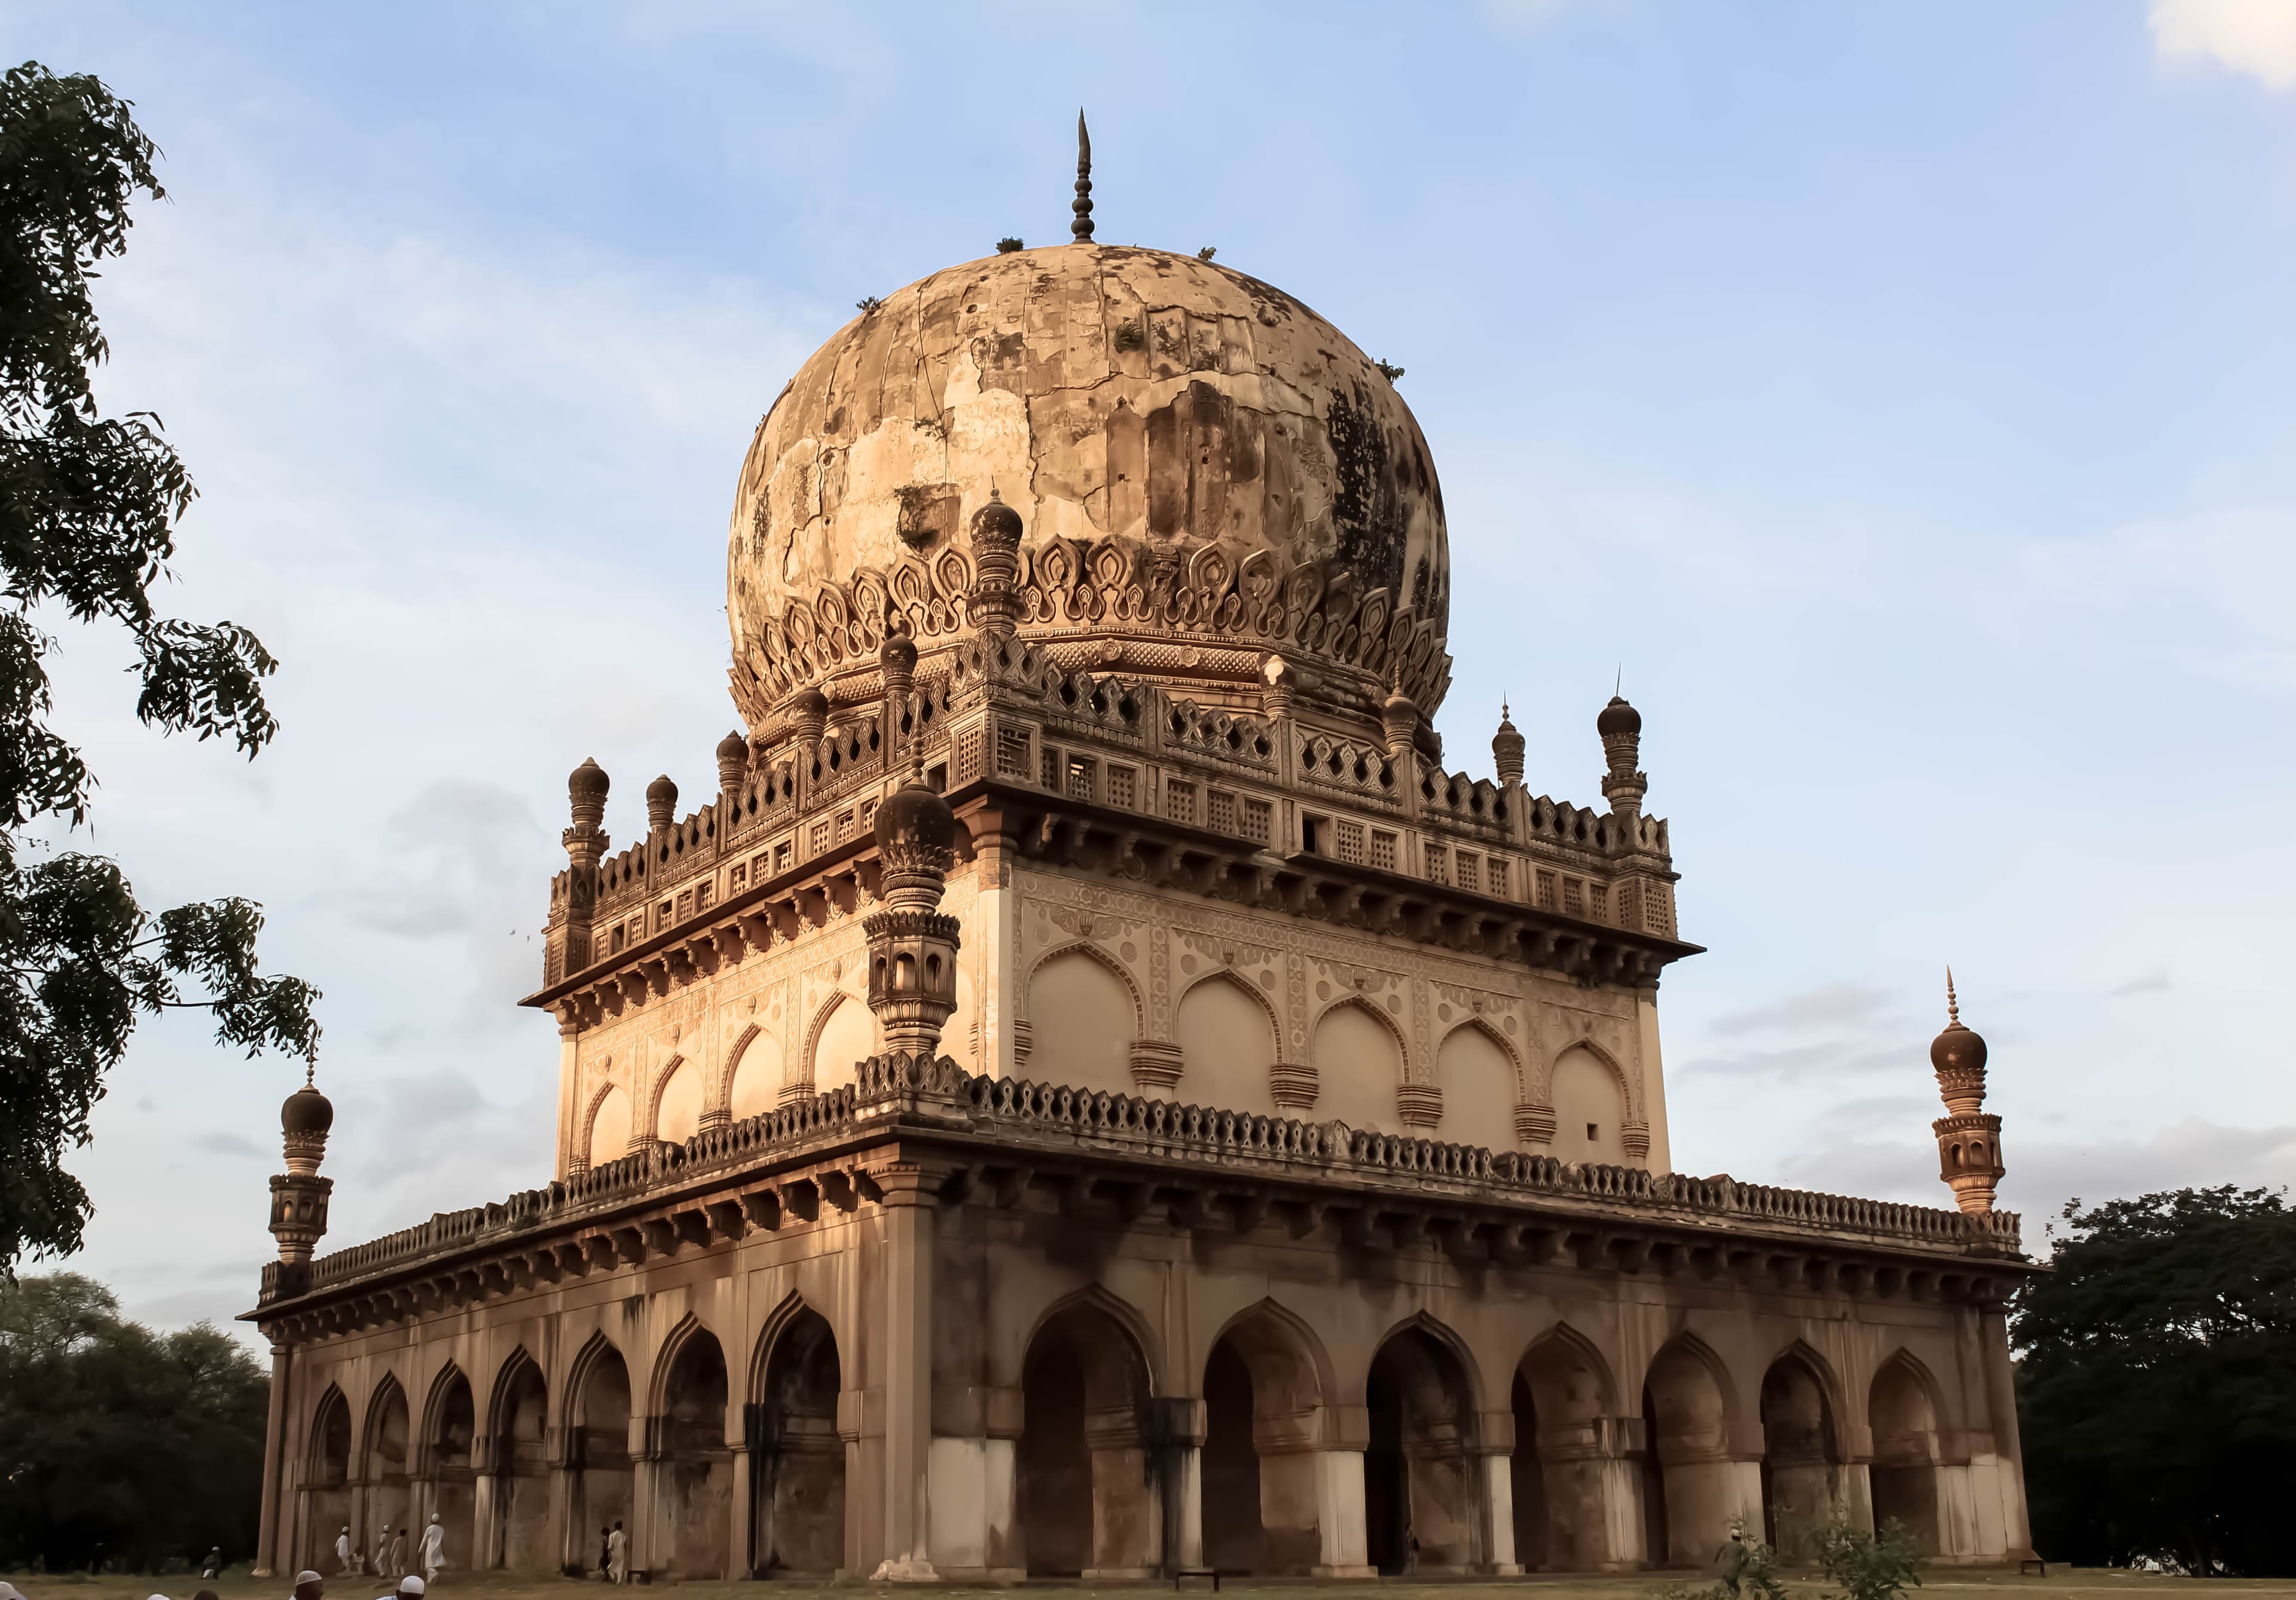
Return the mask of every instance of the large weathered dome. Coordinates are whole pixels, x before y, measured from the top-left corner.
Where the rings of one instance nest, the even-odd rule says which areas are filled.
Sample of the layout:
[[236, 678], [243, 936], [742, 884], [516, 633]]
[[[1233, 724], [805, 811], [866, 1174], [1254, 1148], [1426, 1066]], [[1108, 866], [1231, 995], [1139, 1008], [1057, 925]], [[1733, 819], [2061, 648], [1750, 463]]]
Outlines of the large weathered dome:
[[1085, 243], [1016, 251], [946, 269], [896, 292], [850, 322], [803, 366], [759, 425], [742, 468], [728, 538], [734, 694], [753, 726], [800, 687], [865, 693], [888, 621], [902, 614], [926, 655], [964, 636], [972, 517], [996, 492], [1023, 521], [1021, 634], [1075, 665], [1245, 688], [1280, 654], [1305, 696], [1370, 711], [1396, 686], [1431, 714], [1447, 685], [1447, 551], [1439, 488], [1424, 437], [1385, 373], [1332, 325], [1287, 294], [1210, 261], [1161, 251]]

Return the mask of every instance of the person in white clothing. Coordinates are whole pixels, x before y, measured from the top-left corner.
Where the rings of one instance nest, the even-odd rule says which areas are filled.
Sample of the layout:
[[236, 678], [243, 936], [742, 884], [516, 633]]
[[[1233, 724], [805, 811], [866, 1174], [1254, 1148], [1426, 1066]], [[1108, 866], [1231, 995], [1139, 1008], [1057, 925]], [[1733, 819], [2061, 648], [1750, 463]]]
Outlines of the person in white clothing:
[[385, 1522], [375, 1538], [372, 1560], [372, 1570], [374, 1575], [381, 1576], [386, 1575], [385, 1562], [391, 1537], [391, 1526]]
[[335, 1543], [334, 1554], [339, 1564], [339, 1570], [347, 1572], [352, 1570], [352, 1549], [349, 1534], [349, 1529], [347, 1525], [342, 1528]]
[[434, 1584], [446, 1563], [444, 1549], [446, 1535], [438, 1514], [434, 1512], [422, 1531], [421, 1548], [424, 1579]]
[[396, 1578], [404, 1578], [409, 1575], [406, 1567], [406, 1531], [403, 1527], [391, 1537], [389, 1551], [387, 1575]]
[[[292, 1594], [292, 1600], [322, 1600], [323, 1580], [320, 1573], [307, 1570], [298, 1573]], [[341, 1542], [347, 1544], [348, 1531], [346, 1528]]]
[[609, 1581], [619, 1585], [626, 1580], [627, 1566], [627, 1538], [621, 1522], [617, 1521], [607, 1538], [607, 1567]]
[[411, 1574], [401, 1578], [394, 1594], [378, 1596], [376, 1600], [418, 1600], [425, 1594], [426, 1585], [422, 1578]]

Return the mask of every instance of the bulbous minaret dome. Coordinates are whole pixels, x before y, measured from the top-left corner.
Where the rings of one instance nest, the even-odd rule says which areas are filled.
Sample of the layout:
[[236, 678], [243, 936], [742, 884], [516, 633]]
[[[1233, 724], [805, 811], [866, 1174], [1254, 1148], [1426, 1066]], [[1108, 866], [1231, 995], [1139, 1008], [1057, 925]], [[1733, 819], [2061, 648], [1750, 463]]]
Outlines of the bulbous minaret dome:
[[1931, 1043], [1931, 1058], [1948, 1116], [1932, 1123], [1939, 1151], [1941, 1180], [1952, 1190], [1959, 1210], [1971, 1214], [1992, 1211], [1999, 1181], [2005, 1172], [2001, 1158], [2000, 1116], [1984, 1112], [1988, 1050], [1984, 1038], [1961, 1022], [1952, 972], [1947, 972], [1948, 1024]]
[[[729, 531], [728, 593], [734, 698], [754, 730], [812, 688], [841, 708], [873, 698], [879, 644], [898, 619], [921, 651], [920, 676], [1011, 605], [1014, 630], [1062, 664], [1181, 683], [1195, 698], [1252, 703], [1270, 655], [1301, 662], [1301, 696], [1375, 723], [1387, 695], [1399, 690], [1431, 717], [1447, 686], [1447, 543], [1440, 491], [1426, 439], [1385, 371], [1314, 310], [1267, 283], [1194, 256], [1086, 241], [992, 256], [940, 271], [873, 302], [802, 366], [759, 424], [739, 477]], [[1010, 595], [980, 597], [982, 513], [1020, 546]]]

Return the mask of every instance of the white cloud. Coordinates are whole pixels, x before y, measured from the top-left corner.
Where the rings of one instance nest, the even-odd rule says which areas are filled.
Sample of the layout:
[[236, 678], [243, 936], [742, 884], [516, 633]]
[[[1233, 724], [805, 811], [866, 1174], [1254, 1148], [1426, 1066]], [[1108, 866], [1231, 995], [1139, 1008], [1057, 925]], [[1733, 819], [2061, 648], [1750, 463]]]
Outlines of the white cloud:
[[2150, 22], [2156, 47], [2166, 59], [2184, 61], [2201, 60], [2255, 78], [2275, 90], [2296, 89], [2296, 0], [2152, 0]]

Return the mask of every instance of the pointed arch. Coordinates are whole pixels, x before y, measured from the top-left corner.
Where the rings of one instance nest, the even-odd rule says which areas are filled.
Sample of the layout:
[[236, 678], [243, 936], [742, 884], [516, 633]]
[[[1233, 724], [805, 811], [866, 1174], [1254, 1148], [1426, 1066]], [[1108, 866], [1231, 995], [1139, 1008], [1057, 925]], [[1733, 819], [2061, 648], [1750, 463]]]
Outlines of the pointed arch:
[[1078, 1311], [1098, 1311], [1113, 1320], [1129, 1339], [1144, 1367], [1143, 1398], [1162, 1391], [1160, 1377], [1164, 1369], [1160, 1347], [1151, 1323], [1136, 1307], [1095, 1282], [1060, 1297], [1042, 1309], [1020, 1345], [1024, 1352], [1034, 1345], [1048, 1326], [1062, 1317]]
[[1591, 1036], [1570, 1038], [1554, 1051], [1548, 1064], [1547, 1095], [1551, 1102], [1553, 1091], [1552, 1071], [1565, 1054], [1574, 1049], [1584, 1050], [1608, 1071], [1620, 1089], [1629, 1121], [1639, 1121], [1644, 1119], [1641, 1087], [1636, 1075], [1628, 1072], [1615, 1054]]
[[652, 1075], [648, 1092], [644, 1125], [649, 1137], [657, 1137], [661, 1101], [666, 1088], [687, 1059], [683, 1052], [674, 1050], [663, 1066]]
[[475, 1443], [477, 1426], [472, 1387], [460, 1366], [450, 1358], [441, 1366], [428, 1389], [423, 1407], [420, 1450], [426, 1470], [435, 1472], [443, 1465], [455, 1465], [457, 1454], [467, 1465]]
[[311, 1424], [306, 1442], [307, 1459], [322, 1480], [340, 1483], [348, 1474], [352, 1452], [351, 1415], [347, 1396], [338, 1384], [330, 1381], [313, 1409]]
[[1173, 1001], [1173, 1014], [1177, 1017], [1179, 1008], [1193, 993], [1208, 984], [1224, 981], [1241, 990], [1253, 1000], [1268, 1022], [1275, 1043], [1275, 1061], [1277, 1065], [1287, 1064], [1284, 1033], [1280, 1016], [1272, 1001], [1257, 982], [1230, 965], [1222, 965], [1207, 972], [1189, 981]]
[[1134, 1038], [1146, 1036], [1146, 1009], [1137, 982], [1127, 967], [1115, 956], [1088, 939], [1073, 939], [1044, 953], [1029, 967], [1024, 997], [1032, 997], [1037, 977], [1048, 964], [1070, 955], [1081, 955], [1098, 964], [1116, 977], [1129, 997], [1133, 1010]]
[[[1479, 1413], [1483, 1407], [1488, 1386], [1469, 1346], [1453, 1328], [1423, 1309], [1403, 1317], [1387, 1327], [1372, 1344], [1373, 1364], [1376, 1364], [1378, 1355], [1402, 1336], [1415, 1333], [1425, 1335], [1456, 1363], [1466, 1390], [1461, 1399], [1467, 1407]], [[1368, 1383], [1369, 1369], [1367, 1366], [1365, 1379]]]
[[704, 1112], [721, 1112], [730, 1116], [732, 1087], [742, 1061], [753, 1042], [763, 1031], [762, 1025], [753, 1021], [746, 1024], [726, 1052], [719, 1070], [713, 1077], [704, 1104]]
[[1334, 1368], [1324, 1342], [1306, 1319], [1271, 1297], [1264, 1297], [1229, 1316], [1205, 1347], [1207, 1354], [1223, 1342], [1265, 1324], [1278, 1338], [1288, 1342], [1313, 1384], [1315, 1404], [1328, 1404], [1338, 1392]]
[[547, 1381], [541, 1366], [521, 1342], [497, 1366], [488, 1403], [485, 1432], [496, 1438], [510, 1432], [508, 1409], [513, 1406], [522, 1374], [530, 1367], [547, 1392]]
[[705, 1335], [717, 1343], [722, 1359], [726, 1342], [695, 1313], [689, 1310], [677, 1321], [658, 1348], [646, 1384], [645, 1398], [647, 1413], [659, 1416], [665, 1409], [665, 1397], [669, 1376], [680, 1358], [697, 1336]]
[[[387, 1423], [389, 1407], [395, 1399], [403, 1409], [407, 1406], [404, 1388], [395, 1372], [386, 1369], [370, 1393], [358, 1438], [357, 1455], [362, 1465], [370, 1462], [382, 1441], [380, 1436]], [[402, 1432], [413, 1419], [403, 1412]]]
[[[803, 1087], [808, 1094], [821, 1094], [822, 1063], [819, 1058], [822, 1041], [833, 1022], [837, 1021], [849, 1006], [857, 1008], [865, 1016], [865, 1025], [873, 1028], [873, 1017], [867, 1014], [866, 1002], [840, 988], [832, 991], [815, 1013], [805, 1032], [800, 1059]], [[849, 1074], [857, 1062], [840, 1063]]]
[[1692, 1330], [1678, 1331], [1654, 1352], [1642, 1373], [1640, 1388], [1650, 1388], [1653, 1376], [1667, 1366], [1688, 1364], [1712, 1381], [1719, 1401], [1722, 1418], [1734, 1424], [1739, 1420], [1743, 1409], [1738, 1387], [1726, 1363], [1704, 1339]]
[[[1907, 1460], [1933, 1458], [1936, 1441], [1943, 1435], [1947, 1413], [1944, 1390], [1928, 1366], [1901, 1343], [1876, 1368], [1867, 1388], [1866, 1421], [1874, 1440], [1873, 1458], [1878, 1462], [1901, 1457]], [[1926, 1432], [1931, 1438], [1918, 1442], [1914, 1436]], [[1902, 1394], [1890, 1394], [1891, 1386], [1902, 1385]]]
[[1850, 1414], [1845, 1404], [1847, 1397], [1842, 1381], [1830, 1361], [1805, 1340], [1797, 1335], [1779, 1349], [1764, 1368], [1765, 1379], [1782, 1364], [1799, 1364], [1811, 1374], [1825, 1403], [1826, 1444], [1841, 1458], [1846, 1456], [1844, 1432], [1845, 1420]]
[[1518, 1101], [1527, 1099], [1529, 1093], [1529, 1077], [1523, 1052], [1486, 1018], [1478, 1014], [1463, 1019], [1446, 1030], [1434, 1044], [1434, 1059], [1439, 1064], [1443, 1047], [1460, 1033], [1472, 1031], [1479, 1033], [1497, 1047], [1513, 1069]]
[[601, 1356], [609, 1355], [627, 1366], [627, 1359], [613, 1341], [603, 1331], [594, 1331], [570, 1361], [556, 1409], [561, 1428], [578, 1429], [584, 1425], [581, 1411], [585, 1391]]
[[810, 1302], [801, 1292], [792, 1289], [770, 1310], [749, 1354], [744, 1386], [747, 1400], [753, 1402], [763, 1398], [767, 1372], [786, 1336], [794, 1325], [805, 1320], [808, 1315], [818, 1317], [829, 1328], [832, 1345], [840, 1347], [840, 1359], [842, 1341], [827, 1310]]
[[1403, 1072], [1398, 1085], [1410, 1081], [1412, 1058], [1407, 1040], [1398, 1022], [1383, 1006], [1374, 1005], [1365, 996], [1351, 992], [1335, 998], [1318, 1011], [1309, 1025], [1308, 1033], [1311, 1044], [1324, 1022], [1336, 1013], [1350, 1007], [1359, 1010], [1374, 1020], [1394, 1041]]
[[[625, 1136], [622, 1150], [608, 1153], [595, 1152], [598, 1120], [611, 1098], [619, 1092], [627, 1104], [631, 1095], [619, 1083], [610, 1078], [595, 1088], [581, 1118], [578, 1140], [571, 1154], [584, 1171], [600, 1163], [592, 1157], [603, 1153], [605, 1161], [616, 1160], [628, 1153], [629, 1136]], [[631, 1133], [636, 1133], [635, 1111], [633, 1107]]]
[[[1557, 1322], [1529, 1344], [1515, 1366], [1530, 1385], [1545, 1426], [1556, 1426], [1567, 1419], [1574, 1423], [1615, 1413], [1619, 1391], [1609, 1360], [1593, 1340], [1566, 1321]], [[1575, 1370], [1590, 1382], [1585, 1389], [1571, 1382]]]

